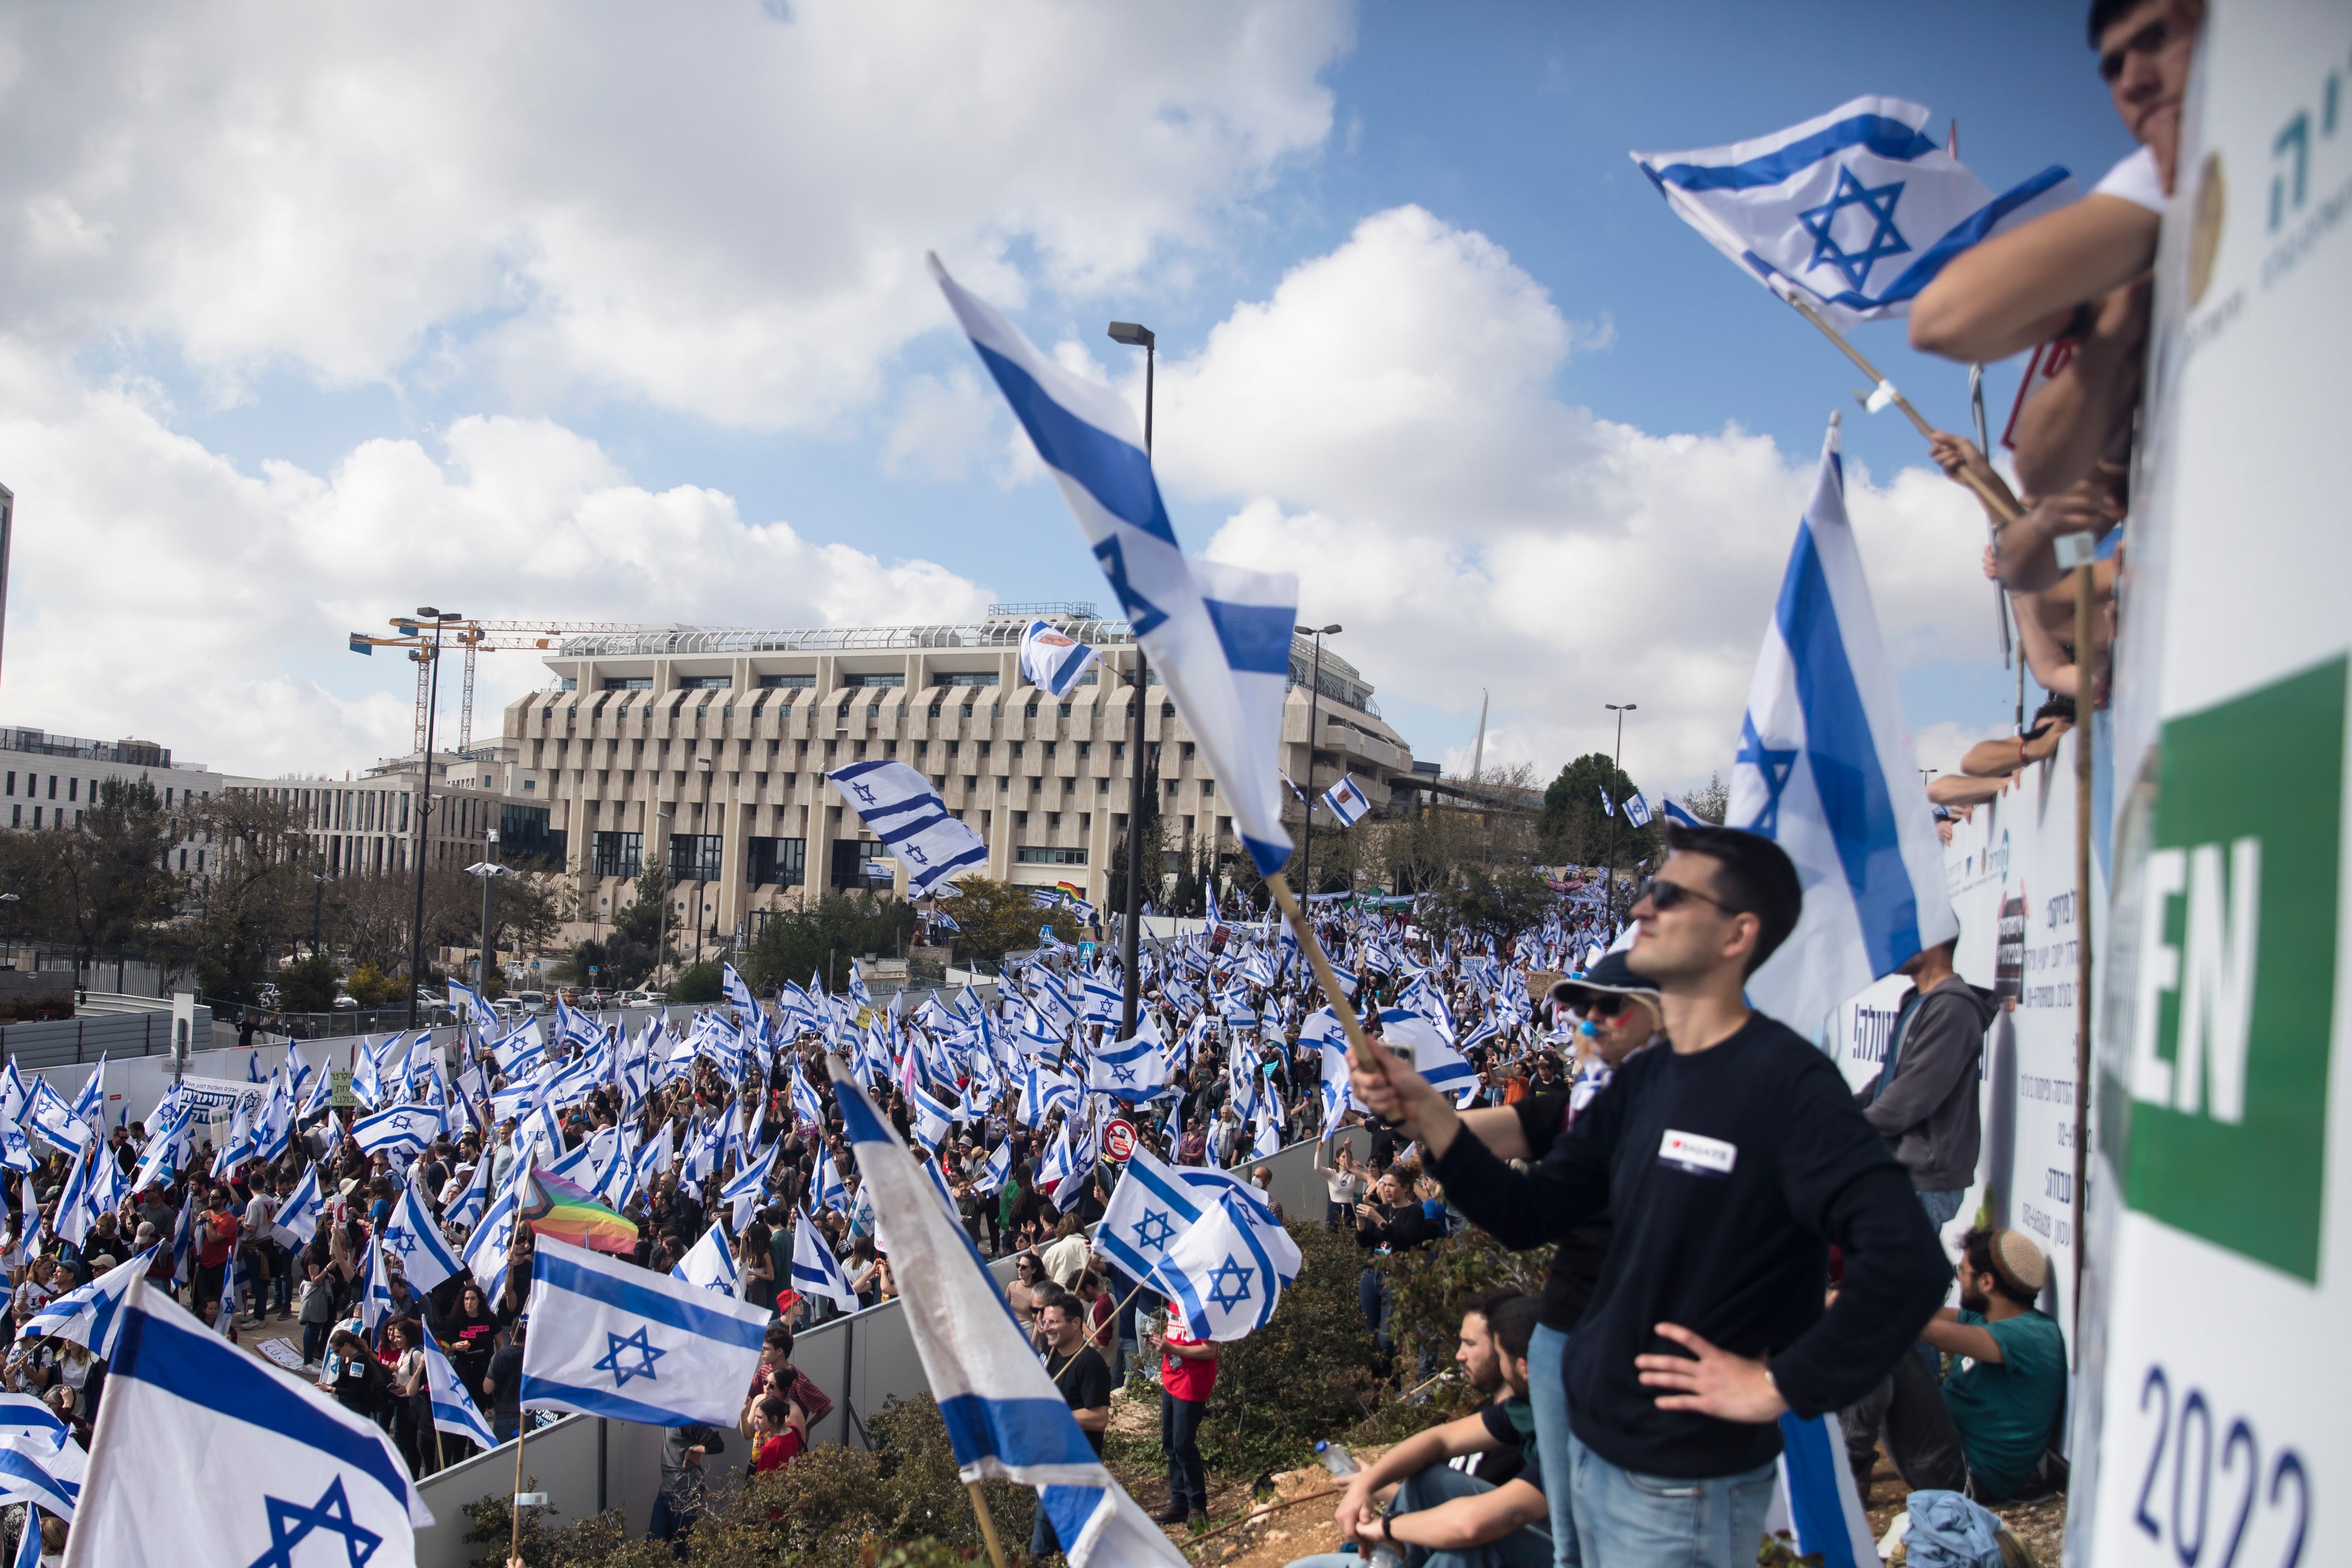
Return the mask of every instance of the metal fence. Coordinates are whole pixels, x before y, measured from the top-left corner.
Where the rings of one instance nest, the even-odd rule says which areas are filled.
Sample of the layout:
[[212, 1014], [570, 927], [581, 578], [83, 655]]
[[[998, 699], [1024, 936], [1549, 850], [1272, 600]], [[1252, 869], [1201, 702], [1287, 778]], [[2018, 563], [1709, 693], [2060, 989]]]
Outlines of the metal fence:
[[[95, 1014], [66, 1019], [0, 1025], [0, 1058], [11, 1059], [25, 1070], [97, 1062], [101, 1053], [117, 1058], [168, 1054], [173, 1020], [168, 1008], [125, 1014]], [[212, 1045], [212, 1016], [210, 1008], [200, 1005], [196, 1010], [194, 1039], [199, 1050]]]

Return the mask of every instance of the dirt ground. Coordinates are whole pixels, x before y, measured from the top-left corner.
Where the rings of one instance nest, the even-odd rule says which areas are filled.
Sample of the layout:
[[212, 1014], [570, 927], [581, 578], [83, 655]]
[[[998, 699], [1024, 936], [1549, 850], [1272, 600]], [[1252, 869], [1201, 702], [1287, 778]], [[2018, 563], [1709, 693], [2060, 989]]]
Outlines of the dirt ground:
[[[1339, 1550], [1339, 1533], [1332, 1516], [1338, 1487], [1328, 1471], [1319, 1464], [1276, 1475], [1274, 1500], [1255, 1503], [1246, 1485], [1212, 1481], [1210, 1532], [1207, 1540], [1186, 1526], [1168, 1529], [1167, 1535], [1204, 1568], [1280, 1568], [1300, 1557]], [[2056, 1497], [2034, 1504], [1994, 1506], [1994, 1510], [2026, 1549], [2035, 1568], [2059, 1568], [2066, 1512], [2065, 1498]], [[1864, 1505], [1873, 1535], [1882, 1538], [1909, 1491], [1882, 1451]], [[1123, 1394], [1113, 1400], [1112, 1430], [1156, 1440], [1158, 1412], [1150, 1401], [1127, 1399]], [[1165, 1473], [1155, 1471], [1121, 1476], [1138, 1502], [1155, 1514], [1167, 1505]], [[1385, 1449], [1367, 1447], [1353, 1456], [1363, 1464], [1376, 1459]]]

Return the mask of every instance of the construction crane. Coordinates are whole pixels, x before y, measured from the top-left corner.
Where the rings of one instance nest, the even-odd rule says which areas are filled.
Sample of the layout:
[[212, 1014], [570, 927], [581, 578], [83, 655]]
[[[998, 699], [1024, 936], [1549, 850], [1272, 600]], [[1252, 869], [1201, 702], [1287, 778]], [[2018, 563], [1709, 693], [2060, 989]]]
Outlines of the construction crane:
[[[464, 658], [459, 754], [470, 753], [478, 655], [492, 651], [544, 651], [561, 645], [567, 637], [587, 635], [632, 634], [651, 629], [633, 623], [462, 620], [443, 625], [440, 651], [462, 650]], [[413, 749], [421, 756], [425, 747], [435, 641], [430, 630], [410, 617], [391, 617], [394, 636], [349, 633], [348, 647], [353, 652], [372, 656], [377, 647], [404, 648], [417, 668]]]

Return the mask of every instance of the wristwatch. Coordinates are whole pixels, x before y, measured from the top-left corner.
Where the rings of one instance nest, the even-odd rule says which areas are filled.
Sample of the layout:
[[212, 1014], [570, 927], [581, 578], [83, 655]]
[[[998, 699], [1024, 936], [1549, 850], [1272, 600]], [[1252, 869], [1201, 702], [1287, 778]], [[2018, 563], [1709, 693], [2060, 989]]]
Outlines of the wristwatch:
[[1380, 1515], [1381, 1527], [1381, 1534], [1384, 1542], [1394, 1544], [1391, 1528], [1392, 1514], [1385, 1511]]

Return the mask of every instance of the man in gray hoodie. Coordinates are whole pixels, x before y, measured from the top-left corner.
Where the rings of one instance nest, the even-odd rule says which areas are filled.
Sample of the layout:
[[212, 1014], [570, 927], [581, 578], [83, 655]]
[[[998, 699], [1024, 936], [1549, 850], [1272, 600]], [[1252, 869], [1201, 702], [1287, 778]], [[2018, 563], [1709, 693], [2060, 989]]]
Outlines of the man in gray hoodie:
[[1875, 1079], [1857, 1093], [1867, 1122], [1893, 1145], [1931, 1222], [1939, 1231], [1956, 1216], [1966, 1190], [1974, 1180], [1980, 1142], [1979, 1074], [1984, 1033], [1998, 1010], [1993, 994], [1965, 983], [1952, 968], [1957, 939], [1919, 952], [1898, 971], [1915, 982], [1895, 1024], [1884, 1065]]

